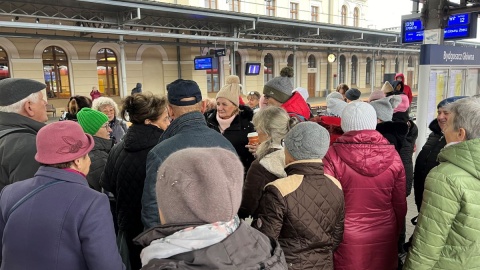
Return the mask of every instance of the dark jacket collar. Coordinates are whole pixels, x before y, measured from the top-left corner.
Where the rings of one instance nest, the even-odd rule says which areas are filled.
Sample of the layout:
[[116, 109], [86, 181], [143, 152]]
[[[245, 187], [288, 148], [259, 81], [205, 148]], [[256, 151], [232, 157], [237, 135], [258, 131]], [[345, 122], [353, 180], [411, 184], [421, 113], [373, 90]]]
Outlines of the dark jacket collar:
[[40, 167], [36, 173], [35, 172], [35, 177], [39, 176], [44, 177], [50, 178], [54, 178], [58, 180], [62, 180], [68, 182], [75, 183], [83, 185], [88, 186], [88, 183], [86, 178], [79, 174], [71, 172], [61, 169], [45, 166], [40, 166]]
[[24, 116], [16, 113], [12, 113], [0, 112], [0, 126], [8, 126], [8, 128], [28, 128], [36, 132], [38, 132], [41, 128], [45, 126], [45, 124]]
[[324, 167], [323, 163], [321, 159], [311, 159], [309, 160], [301, 160], [293, 162], [287, 165], [285, 168], [287, 175], [291, 175], [295, 174], [302, 175], [311, 175], [316, 174], [314, 175], [323, 174], [324, 172]]
[[113, 141], [109, 139], [106, 139], [95, 136], [92, 136], [94, 140], [95, 144], [92, 150], [99, 150], [104, 151], [108, 153], [111, 149], [113, 144]]
[[442, 131], [438, 123], [438, 121], [439, 120], [435, 119], [429, 124], [429, 129], [436, 134], [441, 135], [443, 135]]
[[162, 135], [160, 140], [164, 140], [169, 138], [184, 130], [188, 130], [192, 128], [193, 127], [198, 127], [198, 125], [202, 125], [206, 126], [206, 122], [204, 117], [202, 113], [200, 111], [196, 111], [194, 112], [190, 112], [183, 115], [173, 120], [169, 126]]
[[124, 136], [122, 141], [124, 144], [126, 150], [134, 152], [153, 147], [157, 144], [160, 137], [164, 131], [161, 129], [153, 125], [133, 124], [129, 128]]
[[[240, 105], [239, 108], [239, 112], [237, 116], [234, 119], [228, 129], [231, 130], [241, 130], [242, 126], [241, 125], [241, 120], [239, 119], [252, 119], [254, 114], [252, 109], [249, 107], [244, 105]], [[218, 130], [219, 123], [216, 117], [217, 113], [217, 109], [215, 109], [208, 112], [207, 115], [206, 119], [207, 123], [213, 126]]]

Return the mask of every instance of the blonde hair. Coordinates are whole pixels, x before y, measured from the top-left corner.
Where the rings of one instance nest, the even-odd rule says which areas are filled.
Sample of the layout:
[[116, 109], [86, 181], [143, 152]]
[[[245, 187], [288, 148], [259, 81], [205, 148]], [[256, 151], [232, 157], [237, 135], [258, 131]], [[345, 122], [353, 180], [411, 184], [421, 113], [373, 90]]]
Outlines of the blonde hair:
[[111, 106], [114, 108], [115, 112], [115, 116], [116, 116], [120, 113], [119, 112], [118, 106], [114, 100], [108, 97], [99, 97], [94, 100], [92, 104], [92, 109], [99, 111], [105, 106]]

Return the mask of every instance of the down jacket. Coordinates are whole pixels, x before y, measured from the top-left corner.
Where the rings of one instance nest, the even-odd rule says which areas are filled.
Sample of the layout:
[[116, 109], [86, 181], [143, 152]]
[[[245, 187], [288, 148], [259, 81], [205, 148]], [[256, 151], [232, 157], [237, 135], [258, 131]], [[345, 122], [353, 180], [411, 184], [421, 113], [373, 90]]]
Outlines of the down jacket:
[[88, 181], [90, 187], [98, 191], [101, 191], [101, 187], [100, 183], [101, 177], [105, 167], [109, 153], [112, 147], [113, 141], [109, 139], [106, 139], [95, 136], [93, 136], [94, 142], [95, 144], [92, 150], [88, 154], [91, 160], [90, 170], [86, 177]]
[[429, 125], [430, 130], [432, 131], [417, 157], [414, 170], [414, 187], [415, 203], [419, 212], [422, 202], [425, 182], [427, 175], [431, 169], [438, 165], [437, 157], [441, 149], [447, 144], [437, 120], [435, 118]]
[[261, 200], [258, 213], [258, 218], [252, 225], [268, 236], [277, 239], [285, 253], [285, 256], [289, 269], [333, 269], [333, 252], [342, 241], [344, 220], [344, 199], [340, 184], [337, 180], [324, 175], [322, 161], [318, 160], [304, 160], [291, 163], [285, 168], [288, 177], [276, 180], [265, 187], [265, 193]]
[[290, 117], [296, 117], [298, 120], [303, 121], [310, 119], [311, 115], [310, 107], [308, 105], [305, 100], [299, 92], [293, 92], [292, 96], [284, 103], [280, 106], [286, 110]]
[[[254, 157], [245, 146], [248, 144], [248, 133], [256, 131], [252, 123], [251, 123], [253, 116], [253, 111], [248, 106], [240, 105], [240, 110], [239, 114], [235, 117], [231, 124], [228, 128], [224, 130], [223, 136], [233, 145], [243, 165], [246, 173], [254, 159]], [[206, 113], [206, 121], [208, 127], [220, 132], [219, 124], [216, 117], [217, 113], [216, 109]]]
[[405, 174], [402, 161], [392, 145], [376, 130], [364, 130], [362, 131], [350, 131], [341, 136], [329, 149], [324, 159], [325, 173], [338, 179], [342, 186], [345, 198], [345, 220], [343, 241], [335, 252], [335, 269], [354, 270], [380, 269], [385, 270], [397, 269], [397, 244], [399, 233], [403, 227], [406, 213], [405, 180]]
[[[234, 270], [238, 269], [247, 270], [258, 270], [262, 269], [275, 270], [283, 270], [287, 269], [283, 252], [277, 241], [271, 239], [252, 228], [244, 222], [241, 222], [239, 227], [235, 231], [220, 242], [207, 247], [189, 252], [177, 254], [168, 258], [150, 260], [147, 264], [143, 266], [142, 270], [176, 269], [191, 270], [208, 270], [217, 269]], [[178, 231], [194, 226], [193, 224], [169, 224], [155, 227], [138, 236], [135, 240], [139, 245], [148, 246], [153, 241], [173, 234]]]
[[405, 264], [404, 269], [409, 270], [444, 269], [480, 269], [480, 204], [478, 203], [480, 191], [480, 159], [480, 139], [474, 139], [445, 147], [438, 155], [439, 165], [431, 170], [426, 179], [423, 201], [413, 238], [413, 242]]

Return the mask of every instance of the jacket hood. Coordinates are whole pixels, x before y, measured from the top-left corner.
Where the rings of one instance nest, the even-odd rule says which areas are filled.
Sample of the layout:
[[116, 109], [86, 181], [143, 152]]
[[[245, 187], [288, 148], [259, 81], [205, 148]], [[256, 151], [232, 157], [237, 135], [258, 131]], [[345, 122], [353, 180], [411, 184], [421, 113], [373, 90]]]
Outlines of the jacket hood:
[[259, 162], [265, 169], [276, 176], [280, 178], [283, 178], [287, 176], [287, 175], [284, 168], [285, 168], [285, 155], [283, 149], [282, 149], [275, 151], [264, 156]]
[[442, 135], [443, 136], [442, 130], [441, 129], [438, 123], [438, 121], [439, 120], [435, 119], [429, 124], [429, 129], [436, 134]]
[[[404, 89], [404, 83], [401, 81], [394, 81], [392, 84], [392, 86], [394, 90], [393, 92], [387, 93], [387, 96], [391, 95], [394, 94], [392, 95], [397, 95], [403, 93]], [[398, 85], [402, 85], [401, 86], [400, 90], [396, 90], [396, 88]]]
[[299, 92], [294, 92], [292, 96], [284, 103], [283, 103], [281, 107], [285, 109], [288, 113], [295, 113], [302, 116], [307, 120], [310, 118], [310, 109], [308, 105]]
[[403, 73], [397, 73], [395, 76], [395, 80], [399, 77], [403, 78], [402, 79], [402, 81], [405, 81], [405, 78]]
[[332, 146], [340, 158], [351, 168], [360, 174], [366, 176], [376, 176], [382, 173], [392, 165], [393, 161], [393, 155], [397, 154], [395, 149], [377, 130], [365, 130], [361, 131], [351, 131], [343, 134]]
[[480, 180], [480, 159], [476, 158], [480, 156], [480, 139], [472, 139], [452, 145], [446, 147], [441, 150], [438, 156], [438, 160], [441, 162], [447, 161], [467, 172], [476, 178]]
[[123, 138], [125, 150], [131, 152], [135, 152], [143, 150], [154, 146], [158, 143], [159, 139], [163, 132], [161, 129], [153, 125], [139, 125], [133, 124], [127, 131]]

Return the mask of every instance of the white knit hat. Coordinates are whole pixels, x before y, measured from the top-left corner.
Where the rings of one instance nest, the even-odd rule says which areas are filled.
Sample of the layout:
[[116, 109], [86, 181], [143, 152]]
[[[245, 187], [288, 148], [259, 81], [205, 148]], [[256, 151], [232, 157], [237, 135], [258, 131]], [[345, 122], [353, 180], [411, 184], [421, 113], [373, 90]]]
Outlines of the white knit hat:
[[392, 121], [392, 116], [394, 112], [394, 108], [395, 108], [400, 104], [402, 100], [400, 96], [401, 95], [394, 95], [392, 96], [386, 97], [370, 102], [370, 105], [374, 107], [375, 110], [377, 115], [377, 118], [384, 122], [391, 121]]
[[375, 130], [377, 123], [377, 116], [374, 108], [369, 104], [365, 102], [352, 102], [347, 105], [344, 109], [341, 116], [341, 127], [344, 132], [348, 132], [354, 130]]
[[239, 107], [239, 97], [241, 92], [240, 85], [240, 80], [238, 76], [234, 75], [230, 75], [226, 77], [226, 81], [225, 84], [216, 95], [216, 99], [220, 98], [225, 98], [232, 102], [236, 107]]

